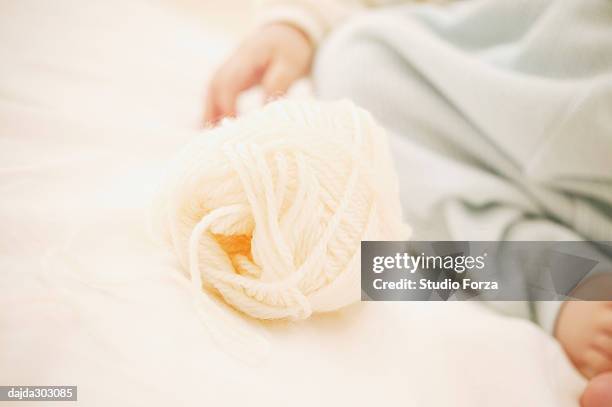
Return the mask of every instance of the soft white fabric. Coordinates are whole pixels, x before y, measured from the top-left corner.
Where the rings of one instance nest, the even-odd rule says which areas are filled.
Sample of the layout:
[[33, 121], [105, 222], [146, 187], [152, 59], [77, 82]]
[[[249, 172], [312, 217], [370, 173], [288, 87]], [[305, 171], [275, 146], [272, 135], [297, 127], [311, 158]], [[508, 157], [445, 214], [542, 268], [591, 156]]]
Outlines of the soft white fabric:
[[337, 313], [320, 315], [302, 322], [253, 323], [272, 344], [269, 358], [257, 366], [246, 365], [219, 349], [209, 337], [192, 306], [188, 280], [173, 257], [148, 240], [144, 209], [151, 200], [164, 162], [191, 138], [199, 116], [202, 88], [211, 64], [227, 49], [210, 35], [167, 11], [143, 2], [62, 0], [51, 2], [25, 0], [3, 3], [0, 18], [0, 221], [0, 384], [78, 384], [79, 403], [53, 403], [58, 406], [280, 405], [311, 406], [327, 405], [450, 406], [574, 406], [584, 383], [572, 368], [557, 343], [528, 321], [501, 317], [468, 303], [363, 303]]

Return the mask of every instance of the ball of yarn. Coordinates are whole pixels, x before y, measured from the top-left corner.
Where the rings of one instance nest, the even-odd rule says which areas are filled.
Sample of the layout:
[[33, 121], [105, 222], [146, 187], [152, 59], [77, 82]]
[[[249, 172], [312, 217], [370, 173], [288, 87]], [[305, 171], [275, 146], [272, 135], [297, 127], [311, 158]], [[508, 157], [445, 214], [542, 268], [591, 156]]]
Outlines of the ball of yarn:
[[158, 228], [189, 272], [198, 290], [215, 292], [234, 308], [258, 319], [305, 319], [313, 313], [334, 310], [360, 300], [360, 241], [365, 240], [394, 240], [406, 238], [406, 227], [402, 222], [397, 181], [387, 143], [385, 131], [375, 123], [370, 114], [348, 102], [276, 101], [260, 110], [223, 124], [198, 136], [174, 160], [154, 211]]

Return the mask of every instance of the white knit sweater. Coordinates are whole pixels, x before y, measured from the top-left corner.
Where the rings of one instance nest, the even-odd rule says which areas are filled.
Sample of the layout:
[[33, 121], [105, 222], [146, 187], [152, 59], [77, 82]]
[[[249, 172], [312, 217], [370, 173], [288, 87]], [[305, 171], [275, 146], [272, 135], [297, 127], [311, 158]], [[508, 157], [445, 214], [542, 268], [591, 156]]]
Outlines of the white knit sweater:
[[261, 24], [273, 22], [286, 22], [299, 28], [309, 37], [314, 44], [318, 44], [332, 28], [341, 22], [348, 16], [373, 7], [419, 1], [420, 0], [256, 0], [260, 13], [257, 20]]

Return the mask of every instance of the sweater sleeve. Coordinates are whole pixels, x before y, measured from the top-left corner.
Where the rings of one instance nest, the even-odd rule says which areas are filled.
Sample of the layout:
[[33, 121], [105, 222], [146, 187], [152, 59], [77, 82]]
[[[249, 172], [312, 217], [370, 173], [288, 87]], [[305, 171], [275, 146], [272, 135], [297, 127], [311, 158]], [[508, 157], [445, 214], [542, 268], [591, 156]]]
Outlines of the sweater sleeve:
[[542, 328], [547, 332], [552, 335], [554, 335], [555, 328], [557, 319], [563, 301], [539, 301], [535, 303], [536, 314], [537, 316], [537, 321]]
[[367, 8], [367, 7], [380, 5], [385, 1], [349, 0], [257, 0], [257, 7], [258, 13], [257, 24], [264, 24], [274, 22], [284, 22], [295, 26], [304, 32], [315, 45], [319, 43], [331, 29], [347, 17]]

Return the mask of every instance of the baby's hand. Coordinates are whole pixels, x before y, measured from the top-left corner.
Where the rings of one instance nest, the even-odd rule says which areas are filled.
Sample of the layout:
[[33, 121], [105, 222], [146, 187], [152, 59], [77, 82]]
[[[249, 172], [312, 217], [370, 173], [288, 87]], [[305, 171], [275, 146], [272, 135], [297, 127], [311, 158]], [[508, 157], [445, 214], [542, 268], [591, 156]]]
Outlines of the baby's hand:
[[[607, 407], [612, 406], [612, 301], [568, 301], [563, 304], [558, 317], [555, 335], [574, 364], [583, 375], [590, 380], [580, 400], [581, 407]], [[612, 277], [608, 273], [589, 279], [576, 289], [577, 298], [585, 298], [608, 299], [612, 294]]]
[[584, 301], [569, 301], [564, 303], [559, 315], [555, 335], [563, 346], [569, 357], [578, 369], [586, 378], [590, 379], [599, 374], [612, 371], [612, 302]]
[[218, 69], [209, 85], [206, 99], [205, 114], [205, 121], [214, 123], [226, 116], [234, 116], [236, 112], [236, 103], [240, 93], [256, 85], [261, 84], [267, 98], [283, 95], [287, 91], [291, 84], [308, 73], [314, 53], [314, 47], [304, 33], [291, 25], [282, 23], [274, 23], [262, 27], [252, 36], [246, 39], [222, 66]]

